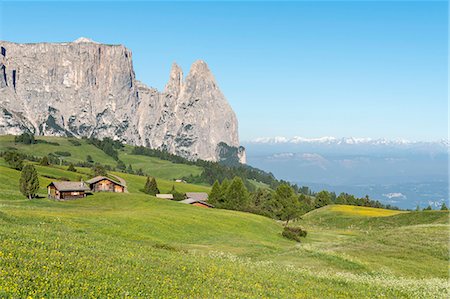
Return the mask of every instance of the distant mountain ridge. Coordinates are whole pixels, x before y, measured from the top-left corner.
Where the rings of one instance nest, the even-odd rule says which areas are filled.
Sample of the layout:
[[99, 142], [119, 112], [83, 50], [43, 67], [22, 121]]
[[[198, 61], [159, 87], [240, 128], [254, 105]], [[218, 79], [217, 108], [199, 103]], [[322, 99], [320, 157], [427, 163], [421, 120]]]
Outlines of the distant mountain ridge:
[[262, 144], [328, 144], [339, 145], [343, 144], [350, 145], [362, 144], [371, 145], [406, 145], [429, 144], [449, 146], [450, 144], [449, 139], [444, 139], [433, 141], [412, 141], [404, 139], [394, 139], [378, 138], [378, 139], [363, 137], [345, 137], [339, 138], [327, 136], [323, 137], [315, 138], [308, 138], [297, 136], [291, 138], [279, 136], [274, 137], [264, 137], [256, 138], [252, 140], [245, 142], [247, 143]]
[[107, 137], [132, 145], [141, 145], [166, 151], [189, 159], [199, 159], [219, 162], [224, 151], [223, 145], [233, 148], [240, 162], [245, 163], [245, 150], [239, 143], [237, 118], [218, 85], [213, 75], [204, 61], [199, 60], [193, 63], [188, 75], [184, 77], [181, 68], [174, 63], [164, 91], [159, 91], [138, 81], [135, 76], [131, 51], [122, 45], [107, 45], [98, 43], [86, 38], [80, 38], [73, 42], [61, 43], [44, 43], [22, 44], [0, 41], [0, 135], [28, 132], [38, 135], [54, 136], [93, 137], [100, 139]]

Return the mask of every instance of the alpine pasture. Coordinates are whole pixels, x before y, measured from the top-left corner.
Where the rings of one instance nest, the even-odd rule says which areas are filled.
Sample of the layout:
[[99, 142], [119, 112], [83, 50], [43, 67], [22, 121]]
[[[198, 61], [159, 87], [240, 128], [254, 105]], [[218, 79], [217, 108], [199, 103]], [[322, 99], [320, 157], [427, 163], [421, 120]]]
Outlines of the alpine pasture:
[[[331, 205], [312, 211], [292, 224], [306, 229], [309, 233], [300, 244], [281, 237], [283, 223], [261, 216], [247, 213], [217, 209], [205, 209], [150, 196], [141, 192], [147, 178], [142, 176], [113, 172], [126, 180], [130, 193], [96, 193], [83, 199], [68, 201], [54, 201], [46, 198], [46, 185], [58, 178], [77, 180], [90, 178], [90, 169], [77, 166], [77, 172], [66, 171], [67, 165], [36, 166], [40, 183], [39, 198], [28, 200], [19, 191], [20, 171], [10, 169], [0, 158], [0, 297], [26, 298], [101, 297], [210, 298], [380, 298], [447, 298], [449, 294], [448, 274], [449, 266], [448, 244], [449, 211], [408, 212], [339, 205]], [[174, 183], [173, 179], [201, 172], [197, 166], [177, 164], [155, 158], [132, 155], [129, 147], [120, 152], [120, 158], [135, 169], [142, 168], [155, 177], [162, 193], [170, 192], [173, 185], [180, 192], [209, 192], [210, 186]], [[113, 165], [114, 160], [95, 147], [81, 141], [81, 146], [73, 146], [65, 138], [47, 138], [60, 146], [48, 144], [16, 145], [11, 136], [2, 136], [0, 140], [0, 152], [12, 147], [18, 151], [37, 156], [43, 156], [56, 151], [66, 151], [72, 154], [66, 159], [71, 162], [83, 161], [89, 153], [94, 160]]]

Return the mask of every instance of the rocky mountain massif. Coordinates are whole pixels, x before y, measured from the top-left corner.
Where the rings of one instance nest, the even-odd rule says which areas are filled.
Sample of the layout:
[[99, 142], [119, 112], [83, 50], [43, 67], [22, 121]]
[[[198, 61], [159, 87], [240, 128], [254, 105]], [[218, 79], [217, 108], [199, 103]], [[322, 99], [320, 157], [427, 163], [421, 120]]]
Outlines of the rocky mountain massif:
[[135, 145], [141, 145], [164, 150], [191, 159], [201, 159], [219, 162], [232, 152], [241, 163], [245, 163], [245, 149], [239, 146], [237, 118], [218, 86], [206, 63], [202, 61], [196, 61], [185, 78], [179, 65], [173, 64], [168, 84], [162, 92], [149, 87], [135, 79], [131, 51], [121, 45], [111, 45], [99, 44], [83, 37], [71, 43], [48, 43], [20, 44], [2, 41], [0, 57], [0, 134], [19, 134], [25, 131], [38, 135], [89, 137], [101, 138], [108, 137]]

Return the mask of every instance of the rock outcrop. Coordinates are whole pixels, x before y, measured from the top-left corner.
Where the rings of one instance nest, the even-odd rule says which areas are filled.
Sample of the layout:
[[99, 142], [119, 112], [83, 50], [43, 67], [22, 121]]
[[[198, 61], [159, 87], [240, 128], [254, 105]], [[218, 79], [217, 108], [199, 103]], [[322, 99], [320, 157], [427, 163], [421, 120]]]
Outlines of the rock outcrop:
[[[71, 43], [51, 43], [19, 44], [8, 42], [0, 42], [0, 134], [19, 134], [25, 130], [37, 135], [110, 138], [134, 145], [142, 145], [158, 149], [163, 149], [190, 159], [221, 160], [219, 144], [223, 143], [233, 148], [239, 148], [238, 127], [236, 116], [218, 86], [206, 63], [202, 61], [195, 62], [185, 79], [179, 65], [173, 64], [168, 83], [162, 93], [136, 80], [133, 68], [131, 51], [121, 45], [104, 45], [85, 38], [81, 38]], [[240, 161], [245, 163], [245, 152], [240, 148]]]

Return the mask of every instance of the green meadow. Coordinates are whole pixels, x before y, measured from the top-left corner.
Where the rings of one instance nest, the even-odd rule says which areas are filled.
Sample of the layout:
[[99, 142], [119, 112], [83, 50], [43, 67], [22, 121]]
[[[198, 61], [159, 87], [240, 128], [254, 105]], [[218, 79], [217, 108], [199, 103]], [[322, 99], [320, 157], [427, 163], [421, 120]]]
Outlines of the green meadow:
[[[98, 193], [79, 200], [67, 201], [54, 201], [46, 198], [46, 184], [59, 178], [78, 179], [80, 175], [85, 179], [90, 178], [90, 169], [78, 168], [76, 173], [67, 171], [63, 166], [36, 166], [40, 182], [39, 199], [28, 200], [20, 194], [18, 184], [20, 172], [7, 167], [0, 158], [0, 298], [138, 297], [143, 298], [370, 298], [445, 298], [449, 297], [448, 271], [449, 211], [406, 212], [340, 205], [329, 206], [310, 212], [293, 224], [307, 229], [309, 235], [299, 244], [281, 237], [283, 224], [268, 218], [247, 213], [216, 209], [207, 209], [155, 198], [141, 192], [146, 177], [120, 173], [115, 173], [126, 180], [130, 193]], [[179, 192], [197, 191], [208, 192], [209, 186], [174, 183], [172, 179], [180, 173], [197, 173], [202, 170], [188, 165], [176, 164], [154, 158], [132, 155], [128, 147], [119, 156], [125, 163], [144, 167], [156, 177], [161, 192], [169, 192], [174, 184]], [[45, 155], [50, 151], [69, 151], [73, 162], [84, 160], [86, 152], [101, 163], [114, 165], [114, 161], [93, 146], [85, 144], [75, 147], [62, 138], [48, 138], [60, 144], [15, 145], [8, 135], [0, 138], [0, 151], [9, 147], [38, 156]]]

